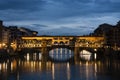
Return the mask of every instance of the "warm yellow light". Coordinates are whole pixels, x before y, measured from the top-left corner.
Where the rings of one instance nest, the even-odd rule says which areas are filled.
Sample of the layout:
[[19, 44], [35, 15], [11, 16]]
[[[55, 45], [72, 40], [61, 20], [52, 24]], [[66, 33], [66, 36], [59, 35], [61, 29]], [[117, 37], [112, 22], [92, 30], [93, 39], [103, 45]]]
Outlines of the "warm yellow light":
[[94, 53], [94, 57], [96, 60], [97, 56], [97, 55], [98, 54]]
[[5, 46], [7, 44], [3, 43], [2, 42], [2, 46]]
[[14, 43], [11, 43], [12, 46]]
[[27, 53], [27, 61], [29, 61], [30, 57], [29, 58], [29, 53]]
[[2, 44], [0, 44], [0, 49], [2, 46]]
[[0, 64], [0, 72], [2, 69], [2, 64]]
[[94, 49], [94, 51], [97, 51], [97, 49]]

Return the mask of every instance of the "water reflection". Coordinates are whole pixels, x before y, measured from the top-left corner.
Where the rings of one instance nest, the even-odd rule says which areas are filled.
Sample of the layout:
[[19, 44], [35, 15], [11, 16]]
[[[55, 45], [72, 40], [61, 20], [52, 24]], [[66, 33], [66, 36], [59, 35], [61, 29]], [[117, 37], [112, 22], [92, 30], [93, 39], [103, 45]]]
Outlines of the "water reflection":
[[79, 53], [81, 59], [85, 60], [89, 60], [88, 61], [92, 59], [92, 53], [86, 50], [84, 50], [80, 51], [80, 55]]
[[40, 53], [35, 53], [37, 52], [33, 53], [28, 53], [24, 55], [25, 60], [29, 61], [30, 60], [41, 60], [42, 56], [41, 58], [42, 53], [38, 52]]
[[51, 50], [49, 53], [49, 55], [52, 59], [57, 60], [62, 60], [60, 61], [64, 60], [62, 61], [67, 60], [74, 56], [74, 55], [73, 51], [70, 50], [66, 48], [58, 48]]
[[27, 53], [26, 59], [29, 61], [29, 53]]
[[[36, 52], [30, 53], [30, 52], [25, 54], [21, 57], [10, 58], [10, 59], [0, 61], [0, 80], [115, 80], [120, 79], [120, 65], [119, 60], [118, 60], [107, 58], [103, 60], [104, 59], [96, 60], [90, 60], [92, 55], [95, 57], [97, 55], [85, 50], [84, 50], [80, 52], [80, 56], [75, 58], [79, 58], [77, 59], [72, 59], [71, 61], [65, 62], [54, 62], [48, 59], [44, 56], [43, 56], [41, 52]], [[48, 54], [54, 58], [55, 56], [55, 59], [61, 60], [61, 54], [63, 59], [64, 57], [65, 59], [65, 60], [72, 57], [74, 55], [73, 51], [70, 50], [65, 48], [64, 49], [58, 48], [55, 49], [50, 51]], [[83, 60], [79, 59], [80, 57], [87, 60]], [[67, 56], [67, 57], [64, 56], [68, 55]], [[86, 57], [88, 58], [85, 58]]]
[[120, 65], [119, 60], [105, 59], [107, 60], [101, 61], [76, 61], [76, 62], [74, 65], [73, 62], [59, 63], [55, 63], [51, 61], [48, 61], [34, 60], [32, 58], [28, 58], [30, 59], [29, 61], [26, 59], [17, 58], [15, 59], [11, 59], [1, 62], [0, 63], [0, 80], [62, 80], [60, 79], [65, 80], [115, 80], [120, 78]]

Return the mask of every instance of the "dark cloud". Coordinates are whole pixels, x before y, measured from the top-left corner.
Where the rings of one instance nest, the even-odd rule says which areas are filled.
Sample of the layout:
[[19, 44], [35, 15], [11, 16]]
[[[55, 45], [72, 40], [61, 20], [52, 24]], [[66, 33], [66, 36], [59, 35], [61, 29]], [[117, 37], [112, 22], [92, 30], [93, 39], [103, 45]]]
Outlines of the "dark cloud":
[[38, 27], [48, 27], [48, 26], [40, 24], [32, 24], [33, 26]]
[[[63, 26], [55, 28], [52, 28], [52, 27], [48, 29], [45, 28], [49, 27], [51, 26], [48, 26], [44, 25], [42, 26], [41, 24], [42, 27], [38, 26], [34, 25], [25, 25], [23, 26], [32, 30], [35, 30], [39, 31], [39, 35], [83, 35], [91, 33], [94, 29], [92, 28], [94, 27], [84, 27], [86, 26], [82, 27], [78, 27], [78, 25], [75, 29], [74, 27]], [[44, 28], [43, 26], [45, 26]], [[89, 29], [89, 30], [88, 31], [88, 29]]]
[[20, 10], [31, 10], [29, 11], [34, 10], [35, 10], [41, 7], [45, 2], [46, 1], [40, 0], [1, 0], [0, 3], [0, 10], [17, 10], [15, 11]]
[[[40, 29], [44, 30], [46, 29], [50, 30], [50, 28], [53, 32], [57, 29], [62, 31], [59, 32], [64, 32], [69, 33], [70, 29], [71, 31], [71, 33], [81, 33], [81, 34], [87, 32], [85, 33], [89, 32], [94, 29], [100, 24], [104, 22], [107, 23], [107, 22], [111, 24], [116, 23], [114, 22], [120, 19], [120, 4], [119, 6], [120, 2], [119, 0], [1, 0], [0, 3], [0, 19], [4, 20], [5, 22], [14, 24], [18, 25], [21, 23], [23, 25], [27, 25], [31, 28], [35, 28], [37, 30], [41, 31]], [[82, 30], [81, 32], [77, 31], [76, 28], [80, 28], [77, 30]], [[65, 26], [65, 28], [64, 28], [60, 26]], [[61, 30], [64, 29], [66, 30]], [[17, 24], [18, 22], [19, 24]], [[49, 30], [48, 32], [50, 32]], [[57, 31], [56, 33], [58, 33]], [[76, 29], [76, 32], [75, 31]]]
[[20, 1], [14, 0], [1, 0], [0, 7], [1, 12], [0, 13], [1, 16], [4, 16], [5, 21], [6, 20], [11, 19], [11, 15], [13, 20], [31, 20], [29, 19], [36, 20], [54, 20], [62, 18], [78, 16], [80, 17], [84, 17], [88, 16], [86, 17], [94, 16], [99, 14], [115, 12], [120, 12], [119, 6], [120, 8], [120, 2], [115, 2], [114, 0], [114, 2], [110, 0], [98, 0], [100, 1], [96, 0], [18, 0]]
[[89, 28], [89, 32], [88, 29], [78, 28], [74, 28], [64, 27], [60, 27], [58, 28], [46, 30], [40, 30], [39, 35], [81, 35], [79, 34], [84, 35], [87, 33], [87, 34], [93, 31], [94, 30]]

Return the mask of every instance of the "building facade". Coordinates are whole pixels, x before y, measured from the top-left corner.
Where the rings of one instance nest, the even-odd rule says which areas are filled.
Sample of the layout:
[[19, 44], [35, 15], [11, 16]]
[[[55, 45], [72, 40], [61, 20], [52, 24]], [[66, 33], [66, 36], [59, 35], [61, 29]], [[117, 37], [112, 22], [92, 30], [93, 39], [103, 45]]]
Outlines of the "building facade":
[[26, 28], [21, 28], [23, 27], [20, 28], [16, 26], [11, 26], [7, 27], [3, 25], [3, 21], [0, 21], [0, 49], [12, 47], [17, 47], [17, 44], [19, 44], [19, 42], [22, 36], [36, 36], [38, 32], [36, 31], [31, 30]]
[[3, 21], [0, 20], [0, 44], [2, 41], [2, 33], [3, 25]]

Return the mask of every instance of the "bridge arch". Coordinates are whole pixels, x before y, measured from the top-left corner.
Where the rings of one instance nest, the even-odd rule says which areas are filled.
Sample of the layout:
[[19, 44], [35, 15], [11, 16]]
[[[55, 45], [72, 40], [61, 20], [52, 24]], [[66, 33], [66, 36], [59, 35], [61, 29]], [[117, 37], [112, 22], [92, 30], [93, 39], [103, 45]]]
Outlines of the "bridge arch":
[[57, 45], [60, 44], [56, 41], [55, 40], [54, 45]]
[[62, 41], [60, 41], [59, 43], [60, 45], [64, 45], [66, 44]]
[[58, 46], [54, 45], [56, 46], [47, 47], [48, 52], [49, 51], [53, 49], [60, 48], [66, 48], [71, 50], [74, 51], [74, 47], [67, 46], [61, 45], [56, 45]]
[[86, 47], [79, 47], [79, 50], [80, 52], [84, 50], [88, 51], [92, 53], [96, 52], [97, 49], [96, 48]]
[[65, 41], [65, 45], [68, 45], [70, 43], [67, 41]]
[[49, 58], [54, 61], [67, 61], [74, 57], [74, 51], [71, 50], [67, 48], [55, 48], [51, 50], [50, 50], [48, 54], [49, 54]]

